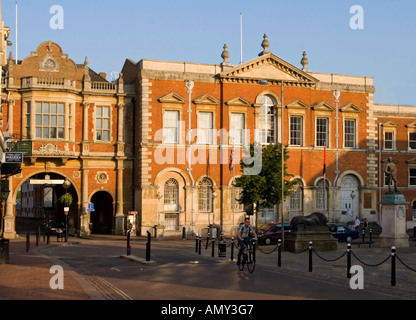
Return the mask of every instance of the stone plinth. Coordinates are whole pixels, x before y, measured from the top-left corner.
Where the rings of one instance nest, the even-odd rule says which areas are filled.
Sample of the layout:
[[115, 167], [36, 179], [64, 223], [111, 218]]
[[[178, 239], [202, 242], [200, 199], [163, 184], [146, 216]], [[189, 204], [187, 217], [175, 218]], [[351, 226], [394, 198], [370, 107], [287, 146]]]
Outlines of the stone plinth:
[[381, 202], [382, 208], [382, 232], [379, 238], [379, 247], [390, 247], [395, 246], [396, 248], [403, 247], [409, 247], [409, 238], [406, 232], [406, 207], [409, 203], [405, 199], [402, 193], [398, 192], [390, 192], [385, 194]]
[[309, 248], [309, 242], [312, 241], [313, 246], [314, 250], [319, 251], [333, 251], [338, 250], [338, 240], [333, 237], [331, 231], [330, 233], [326, 227], [322, 230], [312, 231], [296, 231], [289, 234], [285, 240], [285, 250], [291, 252], [295, 253], [299, 253], [304, 251]]

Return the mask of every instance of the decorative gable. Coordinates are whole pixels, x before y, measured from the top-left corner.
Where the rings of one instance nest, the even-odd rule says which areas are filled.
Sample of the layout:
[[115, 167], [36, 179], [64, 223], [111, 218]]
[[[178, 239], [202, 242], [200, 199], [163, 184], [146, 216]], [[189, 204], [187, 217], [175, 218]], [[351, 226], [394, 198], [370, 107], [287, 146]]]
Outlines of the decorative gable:
[[227, 105], [232, 106], [244, 106], [248, 107], [251, 106], [251, 103], [247, 100], [241, 97], [242, 96], [238, 96], [226, 102]]
[[341, 108], [340, 111], [343, 112], [358, 113], [362, 112], [362, 109], [355, 105], [356, 104], [351, 103]]
[[211, 105], [217, 105], [221, 102], [220, 101], [208, 94], [206, 94], [202, 96], [195, 99], [194, 100], [193, 102], [196, 104]]
[[262, 55], [248, 62], [239, 65], [234, 68], [225, 71], [219, 74], [219, 76], [224, 82], [239, 83], [247, 83], [258, 84], [260, 80], [267, 80], [269, 85], [279, 85], [283, 81], [285, 85], [294, 86], [302, 86], [307, 87], [314, 86], [319, 80], [271, 53]]
[[384, 127], [397, 127], [398, 125], [398, 124], [392, 121], [388, 121], [384, 123], [381, 125]]
[[412, 122], [408, 124], [404, 125], [408, 128], [416, 128], [416, 121], [415, 121], [413, 122]]
[[158, 99], [159, 102], [164, 103], [185, 104], [186, 103], [186, 99], [177, 94], [173, 92], [172, 92]]
[[313, 110], [318, 111], [334, 111], [335, 109], [334, 107], [325, 101], [318, 103], [313, 106], [312, 107]]
[[407, 163], [410, 164], [416, 164], [416, 158], [414, 158], [406, 160]]
[[310, 107], [307, 104], [298, 99], [298, 100], [293, 101], [285, 106], [287, 107], [285, 108], [298, 109], [307, 109]]

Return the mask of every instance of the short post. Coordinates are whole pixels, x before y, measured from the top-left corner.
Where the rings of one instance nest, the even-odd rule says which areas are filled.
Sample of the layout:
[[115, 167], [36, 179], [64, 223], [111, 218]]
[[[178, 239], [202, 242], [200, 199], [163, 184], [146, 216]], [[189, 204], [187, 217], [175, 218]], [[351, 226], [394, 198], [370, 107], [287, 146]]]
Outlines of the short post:
[[130, 240], [130, 234], [131, 230], [128, 230], [127, 233], [127, 254], [128, 256], [131, 255], [131, 251]]
[[186, 227], [183, 227], [182, 230], [182, 239], [185, 239], [186, 237]]
[[371, 249], [372, 237], [372, 229], [370, 229], [369, 236], [369, 246]]
[[313, 245], [311, 240], [309, 243], [309, 272], [312, 272], [312, 253]]
[[198, 253], [198, 242], [199, 238], [197, 233], [196, 235], [195, 250], [196, 253]]
[[148, 230], [147, 232], [147, 237], [148, 235], [147, 239], [148, 238], [146, 245], [146, 261], [150, 261], [150, 256], [151, 240], [151, 234]]
[[391, 285], [394, 286], [396, 285], [396, 260], [395, 262], [396, 254], [396, 249], [394, 245], [391, 250], [391, 259], [392, 257], [391, 266]]
[[206, 246], [205, 248], [207, 251], [210, 236], [210, 233], [208, 231], [206, 242]]
[[39, 244], [40, 231], [40, 227], [38, 227], [38, 229], [36, 231], [36, 246], [40, 245]]
[[278, 267], [281, 267], [281, 239], [278, 239]]
[[253, 257], [252, 258], [254, 263], [256, 260], [256, 242], [254, 238], [252, 241], [252, 242]]
[[201, 255], [201, 250], [202, 240], [202, 236], [199, 236], [198, 252], [199, 255]]
[[362, 233], [362, 242], [366, 241], [365, 240], [365, 228], [363, 228]]
[[231, 240], [231, 261], [233, 261], [234, 257], [234, 237], [232, 237]]
[[45, 243], [50, 244], [50, 231], [47, 231], [47, 242]]
[[214, 251], [215, 247], [214, 249], [215, 243], [215, 238], [216, 237], [212, 236], [212, 243], [211, 241], [212, 249], [212, 257], [214, 257]]
[[347, 278], [351, 278], [351, 272], [350, 274], [351, 266], [351, 243], [348, 243], [347, 246]]
[[29, 252], [30, 246], [30, 232], [27, 232], [26, 237], [26, 252]]

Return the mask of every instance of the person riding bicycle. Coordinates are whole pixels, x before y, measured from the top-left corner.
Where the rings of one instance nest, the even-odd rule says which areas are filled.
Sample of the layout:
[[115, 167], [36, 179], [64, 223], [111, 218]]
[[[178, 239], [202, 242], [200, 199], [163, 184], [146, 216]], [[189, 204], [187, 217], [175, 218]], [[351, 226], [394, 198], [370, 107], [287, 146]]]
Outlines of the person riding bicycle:
[[240, 247], [238, 254], [237, 265], [240, 265], [241, 259], [241, 257], [244, 251], [245, 246], [249, 246], [250, 236], [254, 237], [257, 242], [257, 236], [254, 228], [250, 223], [250, 218], [246, 217], [248, 218], [245, 218], [244, 223], [240, 224], [237, 230], [238, 243]]

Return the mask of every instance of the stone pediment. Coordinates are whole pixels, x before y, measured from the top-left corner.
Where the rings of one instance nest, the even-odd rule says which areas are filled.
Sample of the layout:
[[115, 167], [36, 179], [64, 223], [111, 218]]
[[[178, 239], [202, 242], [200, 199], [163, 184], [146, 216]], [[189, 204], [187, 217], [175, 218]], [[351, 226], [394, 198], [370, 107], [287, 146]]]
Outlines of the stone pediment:
[[251, 106], [251, 103], [247, 100], [241, 97], [242, 96], [238, 96], [226, 102], [227, 105], [232, 106], [244, 106], [248, 107]]
[[404, 125], [408, 128], [416, 128], [416, 121], [415, 121], [413, 122], [412, 122], [408, 124]]
[[208, 94], [206, 94], [202, 96], [195, 99], [194, 100], [193, 102], [196, 104], [211, 105], [217, 105], [221, 102], [220, 101]]
[[389, 120], [389, 121], [383, 123], [382, 126], [385, 127], [397, 127], [398, 125], [398, 124], [394, 122]]
[[351, 103], [341, 108], [340, 111], [343, 112], [358, 113], [362, 112], [362, 109], [355, 105], [356, 104]]
[[173, 92], [159, 98], [158, 101], [162, 103], [171, 103], [180, 104], [184, 104], [186, 103], [186, 99], [180, 96], [180, 95]]
[[410, 164], [416, 164], [416, 158], [414, 158], [406, 160], [407, 163]]
[[220, 73], [219, 76], [223, 81], [239, 83], [258, 83], [259, 80], [268, 80], [268, 85], [279, 84], [281, 80], [287, 85], [314, 86], [319, 80], [298, 68], [271, 53], [268, 53], [245, 63], [239, 65], [229, 70]]
[[316, 111], [334, 111], [335, 109], [334, 107], [325, 101], [321, 102], [316, 104], [312, 106], [312, 109]]
[[298, 100], [293, 101], [286, 105], [286, 108], [293, 109], [307, 109], [310, 107], [307, 104], [298, 99]]

